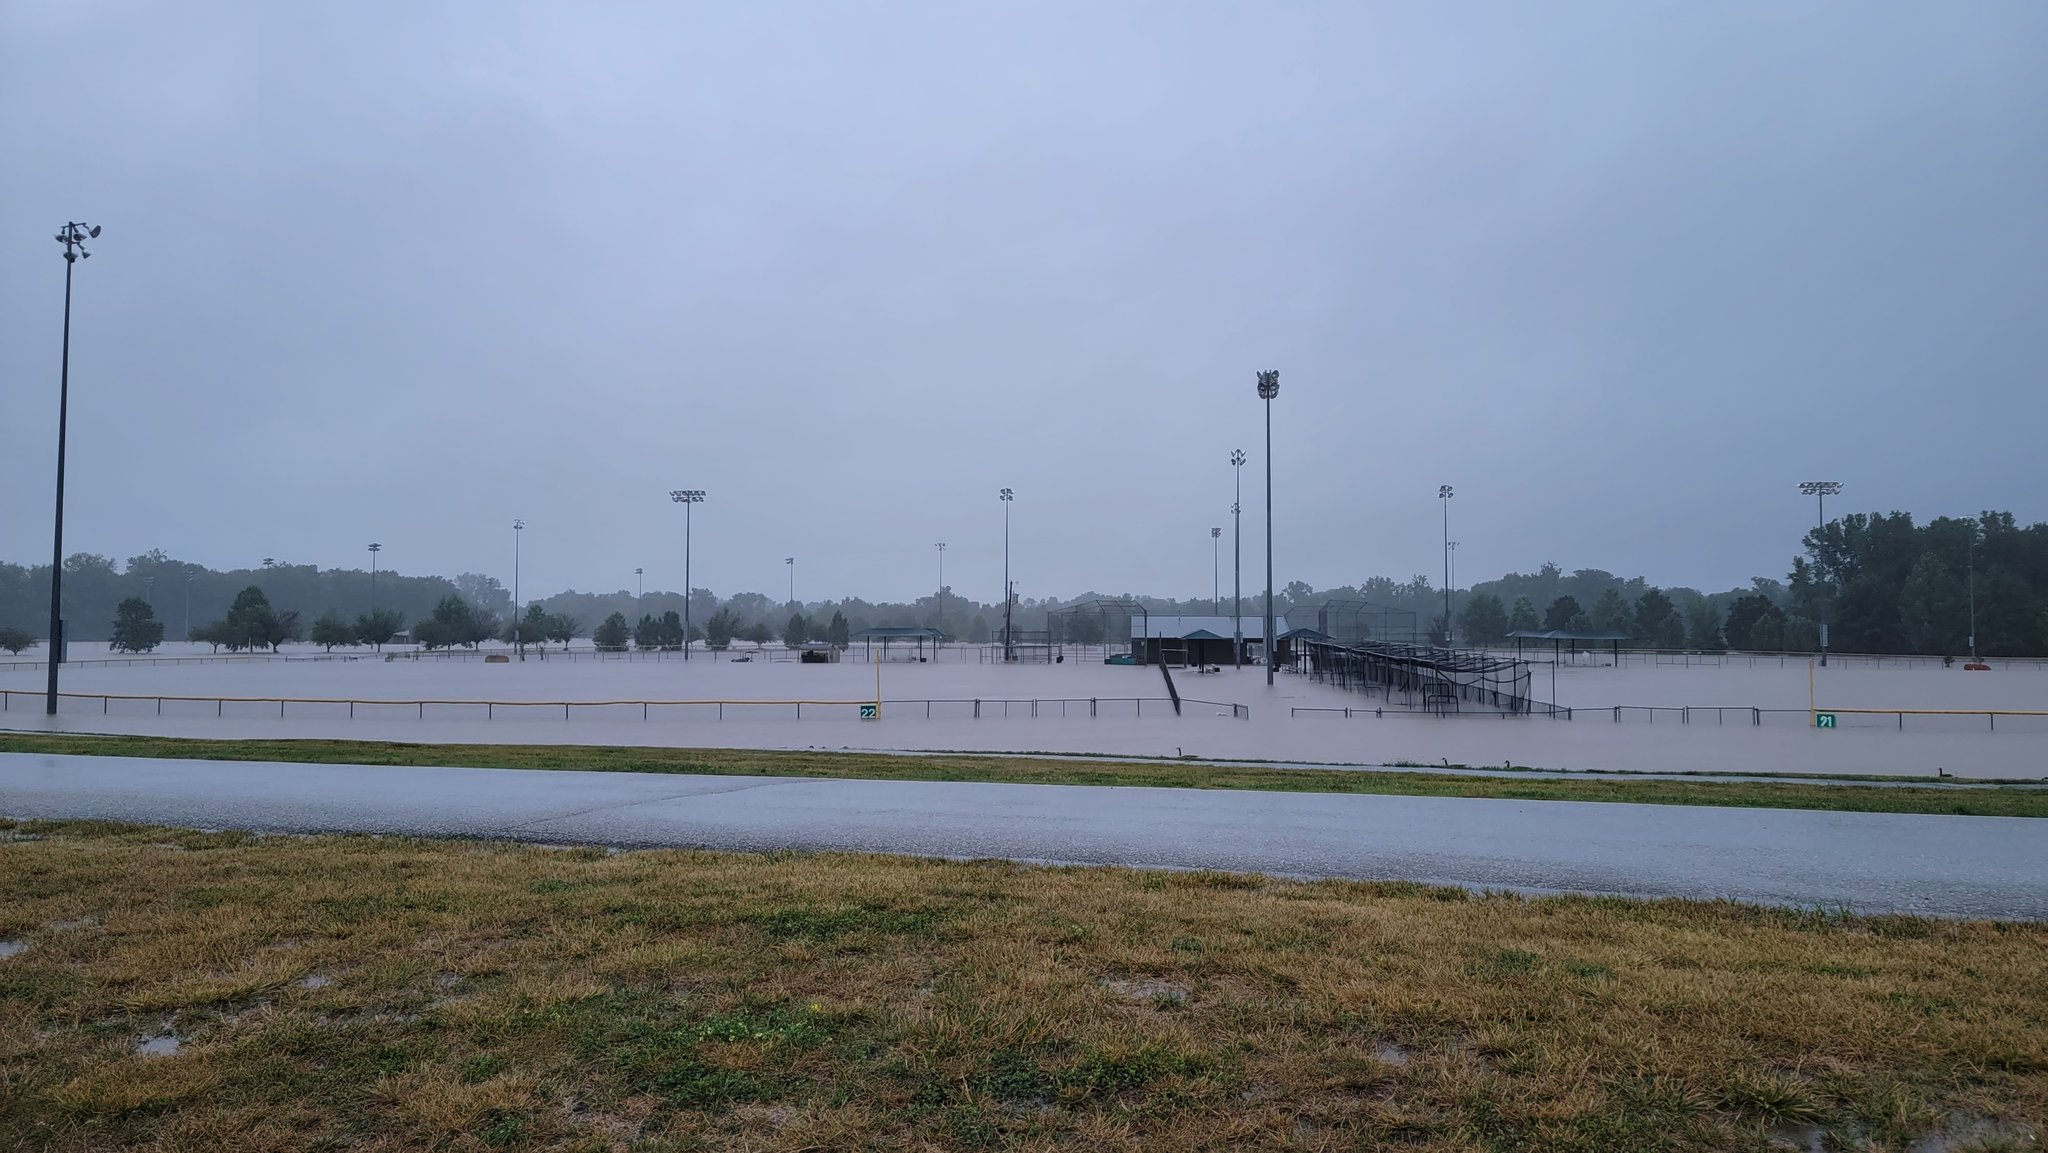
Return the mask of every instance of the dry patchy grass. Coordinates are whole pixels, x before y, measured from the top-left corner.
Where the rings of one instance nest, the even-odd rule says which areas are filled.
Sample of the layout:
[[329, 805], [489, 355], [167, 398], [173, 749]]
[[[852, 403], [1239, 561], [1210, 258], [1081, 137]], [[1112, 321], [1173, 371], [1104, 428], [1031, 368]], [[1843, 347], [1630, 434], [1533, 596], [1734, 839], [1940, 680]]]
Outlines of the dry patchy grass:
[[[633, 852], [350, 837], [262, 838], [79, 823], [31, 823], [0, 840], [0, 937], [29, 947], [0, 961], [0, 1149], [82, 1150], [1339, 1149], [1642, 1151], [1788, 1148], [1772, 1134], [1819, 1136], [1838, 1147], [1901, 1150], [1934, 1133], [1957, 1138], [1928, 1148], [2030, 1149], [2048, 1108], [2048, 928], [1845, 916], [1711, 904], [1490, 896], [1412, 886], [829, 855]], [[138, 1055], [138, 1041], [169, 1032], [181, 1042], [175, 1056]]]

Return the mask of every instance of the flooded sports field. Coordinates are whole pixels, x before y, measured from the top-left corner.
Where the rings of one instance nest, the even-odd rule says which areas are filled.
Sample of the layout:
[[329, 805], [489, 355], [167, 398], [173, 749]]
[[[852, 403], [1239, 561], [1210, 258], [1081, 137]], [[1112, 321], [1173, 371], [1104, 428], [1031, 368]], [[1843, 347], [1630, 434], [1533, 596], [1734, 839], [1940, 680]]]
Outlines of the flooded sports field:
[[1595, 770], [2048, 777], [2048, 716], [2020, 715], [2048, 708], [2048, 668], [2019, 662], [1978, 673], [1936, 663], [1837, 658], [1812, 678], [1813, 703], [1835, 718], [1832, 730], [1809, 723], [1809, 666], [1801, 659], [1712, 658], [1670, 663], [1636, 659], [1536, 666], [1530, 692], [1573, 710], [1565, 717], [1425, 714], [1410, 701], [1345, 690], [1287, 670], [1268, 688], [1263, 668], [1173, 671], [1178, 713], [1159, 668], [1078, 659], [1059, 664], [990, 662], [985, 650], [959, 647], [930, 662], [881, 663], [878, 718], [860, 716], [877, 698], [877, 666], [860, 660], [807, 665], [780, 651], [725, 657], [600, 658], [588, 650], [497, 663], [479, 654], [296, 654], [292, 657], [109, 662], [102, 653], [78, 654], [63, 671], [60, 715], [43, 716], [44, 667], [29, 661], [0, 665], [4, 728], [238, 738], [338, 738], [475, 743], [564, 743], [728, 747], [1089, 753], [1359, 764], [1413, 763]]

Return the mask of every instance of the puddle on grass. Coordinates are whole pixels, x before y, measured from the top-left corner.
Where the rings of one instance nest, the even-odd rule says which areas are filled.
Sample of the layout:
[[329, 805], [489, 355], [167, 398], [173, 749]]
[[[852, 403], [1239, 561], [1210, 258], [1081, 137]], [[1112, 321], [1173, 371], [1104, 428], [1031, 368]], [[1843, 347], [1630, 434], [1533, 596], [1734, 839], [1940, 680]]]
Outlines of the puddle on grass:
[[1406, 1067], [1412, 1062], [1412, 1056], [1408, 1050], [1397, 1044], [1386, 1042], [1376, 1046], [1374, 1053], [1375, 1058], [1382, 1063], [1397, 1067]]
[[140, 1055], [149, 1056], [168, 1056], [177, 1054], [180, 1050], [182, 1043], [178, 1037], [170, 1033], [146, 1035], [136, 1047], [135, 1052]]
[[48, 924], [49, 929], [62, 931], [97, 927], [101, 924], [96, 916], [87, 915], [82, 917], [52, 922]]
[[1184, 987], [1169, 981], [1157, 979], [1108, 979], [1101, 982], [1103, 987], [1128, 1000], [1162, 1006], [1184, 1004], [1188, 998], [1188, 990]]
[[300, 979], [296, 984], [301, 988], [313, 990], [321, 989], [333, 984], [333, 979], [327, 976], [315, 974]]
[[12, 957], [27, 951], [29, 944], [25, 941], [9, 939], [0, 941], [0, 959]]
[[1950, 1153], [1964, 1149], [1992, 1148], [2037, 1149], [2036, 1134], [2023, 1128], [2008, 1128], [1987, 1117], [1963, 1117], [1950, 1119], [1943, 1127], [1916, 1140], [1907, 1147], [1907, 1153]]

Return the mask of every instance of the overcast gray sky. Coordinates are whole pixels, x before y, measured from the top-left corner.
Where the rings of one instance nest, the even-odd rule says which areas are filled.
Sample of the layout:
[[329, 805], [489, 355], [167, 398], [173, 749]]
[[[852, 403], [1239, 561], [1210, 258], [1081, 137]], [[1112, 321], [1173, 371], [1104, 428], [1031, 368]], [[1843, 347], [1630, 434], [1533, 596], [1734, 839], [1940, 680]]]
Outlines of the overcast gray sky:
[[1452, 483], [1460, 584], [1553, 560], [1717, 589], [1783, 570], [1814, 510], [1798, 480], [1841, 479], [1844, 509], [1961, 514], [1992, 506], [2043, 519], [2048, 301], [2048, 6], [2037, 3], [1098, 4], [134, 4], [13, 0], [0, 7], [0, 558], [47, 562], [63, 269], [53, 232], [70, 217], [106, 226], [76, 278], [67, 551], [167, 551], [220, 567], [277, 559], [362, 567], [371, 540], [403, 571], [511, 573], [513, 517], [523, 517], [525, 590], [681, 586], [682, 485], [710, 492], [695, 518], [695, 584], [776, 592], [795, 553], [799, 596], [915, 597], [936, 586], [938, 540], [955, 589], [1000, 597], [1003, 486], [1014, 487], [1012, 566], [1022, 596], [1129, 590], [1194, 596], [1210, 587], [1210, 526], [1223, 526], [1227, 590], [1233, 447], [1246, 448], [1246, 589], [1260, 557], [1263, 447], [1255, 371], [1282, 371], [1273, 417], [1278, 578], [1328, 585], [1441, 571], [1439, 483]]

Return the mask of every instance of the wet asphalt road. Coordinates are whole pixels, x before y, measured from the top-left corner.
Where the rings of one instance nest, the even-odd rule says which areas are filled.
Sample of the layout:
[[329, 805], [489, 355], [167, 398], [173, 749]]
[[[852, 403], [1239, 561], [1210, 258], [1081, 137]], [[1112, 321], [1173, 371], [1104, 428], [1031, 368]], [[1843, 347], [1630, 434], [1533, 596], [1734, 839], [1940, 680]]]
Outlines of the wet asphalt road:
[[2048, 820], [1448, 798], [1151, 789], [197, 761], [0, 754], [0, 815], [21, 818], [94, 818], [195, 827], [295, 832], [352, 832], [740, 850], [832, 850], [1258, 872], [1297, 876], [1411, 880], [1471, 887], [1695, 898], [1958, 917], [2048, 920]]

